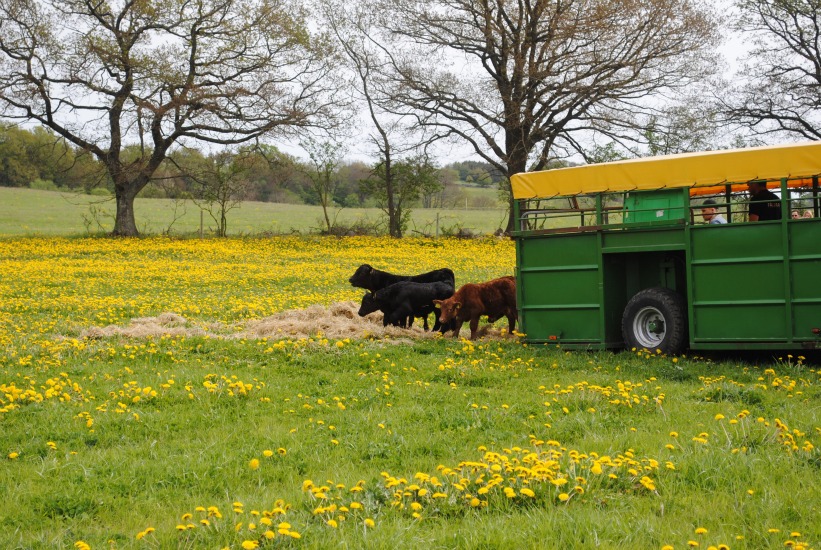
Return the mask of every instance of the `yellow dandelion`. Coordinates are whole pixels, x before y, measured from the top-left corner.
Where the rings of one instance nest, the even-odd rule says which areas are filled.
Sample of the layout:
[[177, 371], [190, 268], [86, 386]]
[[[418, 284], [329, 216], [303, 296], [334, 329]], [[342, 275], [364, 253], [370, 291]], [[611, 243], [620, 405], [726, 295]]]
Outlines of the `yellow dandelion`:
[[256, 458], [253, 459], [249, 461], [249, 468], [252, 470], [256, 470], [258, 469], [260, 465], [260, 461]]
[[566, 502], [569, 500], [570, 496], [566, 493], [560, 493], [558, 497], [560, 501], [565, 502]]
[[284, 456], [287, 454], [287, 450], [285, 448], [281, 448], [281, 447], [277, 449], [277, 454], [281, 455], [279, 456]]
[[[13, 460], [18, 458], [19, 457], [19, 453], [16, 452], [12, 452], [7, 455], [9, 459]], [[77, 542], [81, 542], [83, 541], [79, 541]]]
[[364, 521], [364, 525], [368, 528], [373, 528], [375, 527], [375, 523], [373, 519], [369, 518], [366, 518]]
[[703, 535], [708, 533], [708, 531], [706, 528], [702, 527], [699, 527], [695, 529], [695, 533], [699, 535]]
[[268, 449], [267, 449], [263, 451], [263, 456], [267, 458], [268, 458], [272, 457], [274, 453], [272, 450]]
[[242, 542], [241, 547], [245, 550], [254, 550], [259, 547], [259, 542], [255, 540], [246, 540]]
[[326, 524], [329, 526], [333, 528], [337, 528], [338, 526], [338, 522], [332, 519], [331, 519], [326, 522]]

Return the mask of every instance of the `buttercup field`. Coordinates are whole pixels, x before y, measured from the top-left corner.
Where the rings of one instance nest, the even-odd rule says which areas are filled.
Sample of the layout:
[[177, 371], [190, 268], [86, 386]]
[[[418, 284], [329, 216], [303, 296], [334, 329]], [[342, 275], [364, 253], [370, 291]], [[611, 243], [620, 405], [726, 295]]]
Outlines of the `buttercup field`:
[[408, 275], [448, 266], [458, 285], [514, 274], [515, 250], [511, 240], [278, 237], [212, 240], [13, 238], [0, 240], [0, 542], [1, 548], [704, 548], [818, 548], [821, 537], [821, 383], [815, 362], [796, 353], [752, 357], [665, 356], [654, 351], [584, 352], [526, 343], [519, 334], [507, 335], [505, 319], [482, 328], [482, 338], [472, 341], [424, 333], [418, 320], [412, 329], [384, 328], [378, 315], [362, 319], [356, 313], [363, 292], [346, 281], [361, 263]]

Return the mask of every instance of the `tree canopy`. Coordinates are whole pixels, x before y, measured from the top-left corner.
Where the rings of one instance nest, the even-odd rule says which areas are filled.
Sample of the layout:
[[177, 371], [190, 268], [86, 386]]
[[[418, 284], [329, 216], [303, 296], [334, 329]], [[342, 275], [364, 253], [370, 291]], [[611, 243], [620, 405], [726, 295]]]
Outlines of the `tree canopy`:
[[742, 0], [735, 3], [741, 14], [735, 26], [749, 41], [752, 45], [742, 68], [733, 80], [735, 84], [722, 99], [725, 110], [731, 119], [746, 125], [761, 134], [774, 133], [812, 140], [821, 139], [821, 28], [821, 3], [817, 0]]
[[602, 132], [614, 136], [637, 127], [636, 115], [649, 110], [665, 95], [690, 86], [710, 72], [719, 28], [709, 8], [701, 2], [674, 0], [513, 0], [382, 0], [386, 27], [396, 39], [392, 58], [398, 111], [415, 116], [418, 124], [443, 137], [454, 137], [471, 144], [476, 154], [505, 175], [544, 168], [551, 159], [582, 148], [583, 134]]
[[[104, 165], [114, 185], [117, 202], [115, 234], [137, 234], [132, 199], [145, 187], [176, 143], [189, 140], [225, 145], [238, 144], [281, 129], [327, 123], [334, 111], [329, 58], [331, 53], [324, 40], [310, 34], [306, 10], [295, 0], [120, 0], [111, 2], [78, 0], [0, 0], [0, 113], [7, 118], [38, 121], [78, 148], [93, 154]], [[127, 143], [137, 143], [141, 154], [125, 159], [122, 153]]]

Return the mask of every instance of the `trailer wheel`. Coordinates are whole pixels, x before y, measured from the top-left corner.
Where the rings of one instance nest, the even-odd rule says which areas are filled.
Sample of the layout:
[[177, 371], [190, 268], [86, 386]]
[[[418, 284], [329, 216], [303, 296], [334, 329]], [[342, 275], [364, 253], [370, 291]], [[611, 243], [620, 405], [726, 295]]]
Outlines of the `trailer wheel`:
[[622, 319], [622, 334], [627, 348], [647, 349], [651, 351], [659, 350], [663, 353], [671, 355], [681, 353], [687, 342], [687, 327], [686, 304], [682, 296], [668, 288], [655, 287], [640, 291], [631, 298], [625, 308]]

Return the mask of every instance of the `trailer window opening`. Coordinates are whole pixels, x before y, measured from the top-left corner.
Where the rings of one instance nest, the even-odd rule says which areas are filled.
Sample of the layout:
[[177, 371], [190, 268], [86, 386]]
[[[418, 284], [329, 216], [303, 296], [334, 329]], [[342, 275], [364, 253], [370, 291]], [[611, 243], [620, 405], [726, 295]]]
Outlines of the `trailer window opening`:
[[[706, 200], [730, 224], [748, 222], [749, 205], [755, 201], [750, 198], [745, 181], [718, 186], [692, 187], [686, 194], [683, 190], [661, 189], [654, 191], [628, 191], [542, 198], [519, 201], [519, 218], [517, 226], [519, 231], [554, 231], [567, 232], [609, 229], [646, 224], [654, 225], [661, 224], [710, 225], [703, 217], [704, 204]], [[787, 179], [787, 209], [790, 219], [794, 220], [818, 217], [821, 212], [821, 194], [816, 177]], [[782, 199], [781, 180], [769, 180], [766, 187]]]

